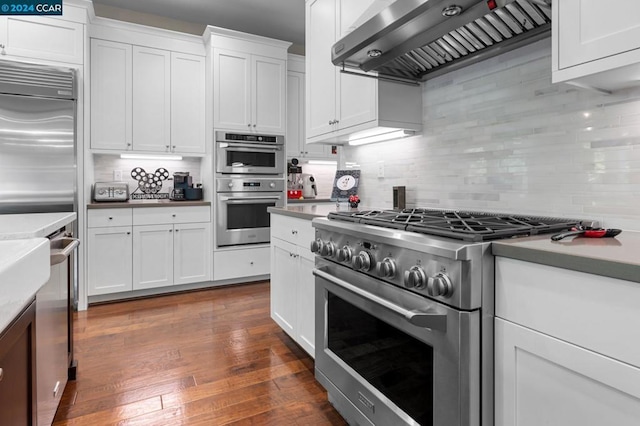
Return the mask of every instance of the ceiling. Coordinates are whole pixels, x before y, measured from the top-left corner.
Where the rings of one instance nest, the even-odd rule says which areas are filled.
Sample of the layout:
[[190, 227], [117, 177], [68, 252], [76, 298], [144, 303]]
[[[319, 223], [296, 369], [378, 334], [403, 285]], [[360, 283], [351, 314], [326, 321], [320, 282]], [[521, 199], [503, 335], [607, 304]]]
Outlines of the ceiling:
[[[154, 15], [175, 20], [198, 24], [204, 25], [211, 25], [254, 34], [291, 42], [304, 47], [305, 7], [304, 0], [189, 0], [185, 1], [167, 0], [93, 0], [94, 6], [107, 6], [108, 8], [95, 7], [97, 16], [115, 17], [122, 16], [127, 10], [137, 12], [137, 17], [141, 14]], [[114, 14], [112, 8], [124, 9]]]

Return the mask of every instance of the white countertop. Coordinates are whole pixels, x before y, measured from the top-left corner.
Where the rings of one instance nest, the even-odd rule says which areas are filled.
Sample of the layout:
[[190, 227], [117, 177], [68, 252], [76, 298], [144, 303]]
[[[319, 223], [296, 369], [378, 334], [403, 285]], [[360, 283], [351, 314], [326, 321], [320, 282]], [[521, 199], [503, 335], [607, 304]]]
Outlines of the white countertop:
[[20, 214], [12, 214], [0, 215], [0, 240], [11, 240], [29, 238], [40, 238], [45, 237], [62, 227], [75, 220], [77, 216], [75, 212], [66, 212], [62, 213], [42, 213]]
[[0, 215], [0, 332], [6, 328], [14, 319], [33, 299], [38, 290], [48, 281], [50, 273], [50, 248], [49, 241], [45, 237], [75, 220], [77, 216], [73, 211], [62, 213], [48, 213], [14, 214]]
[[6, 328], [22, 310], [34, 297], [37, 291], [48, 281], [50, 273], [50, 257], [49, 240], [45, 238], [34, 238], [18, 240], [0, 240], [0, 332]]

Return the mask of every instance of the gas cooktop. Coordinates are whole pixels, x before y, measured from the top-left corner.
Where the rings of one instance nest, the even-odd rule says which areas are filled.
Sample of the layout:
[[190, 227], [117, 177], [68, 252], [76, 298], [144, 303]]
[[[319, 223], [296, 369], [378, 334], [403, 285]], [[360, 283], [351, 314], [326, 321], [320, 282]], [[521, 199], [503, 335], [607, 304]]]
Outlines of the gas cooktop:
[[582, 220], [576, 219], [540, 217], [494, 213], [467, 211], [427, 209], [417, 208], [398, 211], [390, 210], [371, 210], [352, 212], [333, 212], [328, 214], [328, 219], [358, 223], [387, 228], [400, 229], [424, 234], [442, 236], [466, 241], [477, 242], [555, 232], [567, 230], [579, 224]]

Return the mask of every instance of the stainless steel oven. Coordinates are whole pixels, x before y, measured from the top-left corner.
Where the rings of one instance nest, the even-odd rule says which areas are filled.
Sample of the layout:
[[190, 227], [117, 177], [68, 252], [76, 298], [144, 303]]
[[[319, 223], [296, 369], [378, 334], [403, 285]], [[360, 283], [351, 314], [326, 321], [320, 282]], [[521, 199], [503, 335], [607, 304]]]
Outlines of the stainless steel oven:
[[216, 174], [243, 174], [266, 175], [284, 175], [285, 165], [284, 136], [278, 135], [239, 134], [222, 131], [216, 131]]
[[256, 177], [246, 177], [242, 178], [220, 178], [216, 180], [217, 185], [216, 198], [216, 238], [217, 246], [242, 245], [248, 244], [269, 243], [270, 239], [270, 215], [267, 211], [267, 207], [283, 207], [285, 203], [284, 179], [280, 177], [276, 178]]

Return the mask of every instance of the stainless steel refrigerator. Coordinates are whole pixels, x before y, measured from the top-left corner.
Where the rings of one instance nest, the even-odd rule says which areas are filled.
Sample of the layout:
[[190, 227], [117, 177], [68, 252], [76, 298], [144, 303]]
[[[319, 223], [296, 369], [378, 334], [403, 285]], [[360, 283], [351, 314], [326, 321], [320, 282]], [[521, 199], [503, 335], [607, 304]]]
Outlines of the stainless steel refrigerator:
[[75, 72], [71, 69], [5, 61], [0, 61], [0, 214], [13, 213], [64, 212], [76, 211], [76, 162], [75, 123], [76, 105]]
[[[76, 152], [75, 123], [76, 109], [75, 70], [0, 60], [0, 214], [46, 213], [53, 212], [77, 212], [76, 181]], [[51, 264], [51, 278], [36, 294], [36, 374], [37, 426], [51, 424], [68, 378], [75, 379], [75, 363], [73, 359], [73, 315], [78, 279], [76, 256], [74, 254], [62, 263]], [[73, 225], [50, 238], [52, 250], [56, 250], [58, 244], [77, 234], [77, 228]]]

